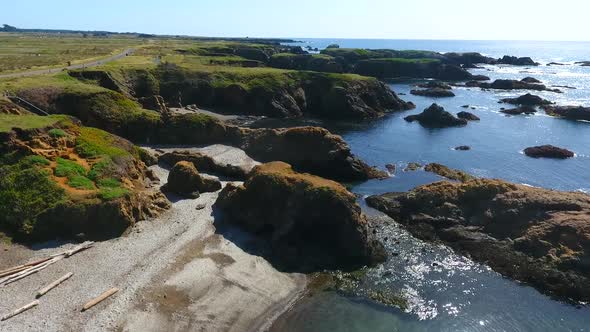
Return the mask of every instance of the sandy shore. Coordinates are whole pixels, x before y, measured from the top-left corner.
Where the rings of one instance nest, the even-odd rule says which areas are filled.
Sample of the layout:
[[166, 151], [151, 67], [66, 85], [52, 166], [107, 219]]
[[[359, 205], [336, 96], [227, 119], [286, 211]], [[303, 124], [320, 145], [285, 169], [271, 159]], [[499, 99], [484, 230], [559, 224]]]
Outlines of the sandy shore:
[[[281, 273], [260, 257], [245, 252], [239, 245], [248, 236], [236, 230], [231, 233], [231, 241], [226, 238], [227, 234], [217, 234], [212, 208], [218, 193], [208, 193], [195, 200], [175, 200], [170, 210], [157, 219], [140, 222], [123, 237], [99, 243], [91, 249], [59, 262], [37, 274], [0, 289], [0, 315], [32, 301], [37, 290], [68, 272], [75, 273], [72, 278], [43, 297], [38, 307], [0, 324], [0, 331], [221, 331], [249, 331], [266, 329], [274, 319], [292, 305], [302, 293], [307, 282], [305, 275]], [[4, 246], [0, 268], [37, 257], [42, 257], [71, 248], [73, 244], [46, 244], [46, 248], [39, 247], [34, 250], [16, 245]], [[221, 146], [201, 149], [238, 165], [255, 164], [237, 149]], [[81, 313], [80, 309], [86, 301], [113, 287], [122, 289], [116, 295], [87, 312]], [[165, 184], [168, 171], [155, 165], [154, 170]]]

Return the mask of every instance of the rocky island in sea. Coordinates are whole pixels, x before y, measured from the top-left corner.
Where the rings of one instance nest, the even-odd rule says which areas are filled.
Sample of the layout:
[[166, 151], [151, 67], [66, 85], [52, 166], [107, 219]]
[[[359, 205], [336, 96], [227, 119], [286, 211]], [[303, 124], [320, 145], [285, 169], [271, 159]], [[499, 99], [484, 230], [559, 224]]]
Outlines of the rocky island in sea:
[[[37, 72], [16, 64], [0, 68], [0, 141], [0, 226], [2, 255], [0, 259], [0, 314], [25, 306], [31, 292], [71, 272], [70, 278], [19, 315], [0, 323], [0, 330], [21, 331], [44, 318], [47, 330], [269, 330], [304, 324], [292, 318], [327, 293], [341, 301], [356, 299], [366, 313], [374, 310], [411, 320], [435, 300], [425, 301], [416, 285], [404, 284], [404, 273], [411, 270], [414, 282], [437, 268], [449, 273], [439, 283], [452, 284], [453, 258], [475, 271], [483, 266], [494, 270], [471, 275], [471, 280], [506, 281], [505, 287], [526, 287], [528, 296], [542, 305], [576, 307], [584, 315], [590, 283], [590, 197], [584, 190], [556, 185], [529, 185], [525, 179], [543, 181], [543, 171], [562, 175], [559, 167], [589, 170], [584, 147], [567, 140], [552, 140], [563, 127], [529, 139], [521, 134], [542, 113], [542, 129], [560, 125], [580, 133], [589, 115], [588, 106], [567, 103], [571, 90], [550, 79], [537, 79], [528, 70], [549, 70], [534, 57], [502, 55], [493, 57], [474, 52], [447, 52], [341, 47], [336, 44], [305, 48], [295, 40], [179, 38], [153, 35], [63, 36], [52, 33], [37, 39], [39, 31], [8, 31], [0, 37], [13, 45], [28, 38], [55, 46], [57, 40], [69, 38], [83, 50], [107, 41], [128, 47], [120, 56], [94, 54], [103, 61], [85, 61], [83, 66], [48, 62]], [[396, 125], [386, 133], [388, 140], [361, 140], [366, 133]], [[496, 171], [501, 160], [510, 160], [521, 168], [504, 176]], [[87, 302], [115, 288], [86, 314], [79, 312]], [[457, 170], [438, 163], [456, 160], [472, 165]], [[93, 240], [84, 251], [69, 250]], [[465, 296], [478, 291], [456, 288]], [[582, 173], [579, 186], [590, 187]], [[429, 259], [437, 249], [441, 259]], [[483, 157], [488, 165], [474, 164]], [[580, 86], [576, 93], [590, 93]]]

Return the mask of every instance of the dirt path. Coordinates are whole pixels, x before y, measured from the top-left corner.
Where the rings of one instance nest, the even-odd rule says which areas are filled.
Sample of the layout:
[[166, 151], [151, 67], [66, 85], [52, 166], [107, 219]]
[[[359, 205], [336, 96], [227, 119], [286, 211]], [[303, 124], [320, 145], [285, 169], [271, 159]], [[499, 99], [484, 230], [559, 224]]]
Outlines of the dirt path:
[[[172, 209], [156, 219], [139, 223], [125, 236], [97, 244], [92, 248], [62, 261], [37, 274], [0, 289], [0, 314], [4, 314], [31, 301], [39, 288], [68, 272], [75, 273], [72, 278], [40, 299], [41, 303], [38, 307], [0, 324], [1, 331], [242, 331], [262, 330], [302, 294], [307, 281], [304, 275], [280, 273], [261, 257], [250, 255], [237, 245], [245, 235], [238, 231], [229, 239], [216, 231], [212, 207], [219, 193], [208, 193], [195, 200], [180, 200], [173, 202]], [[10, 254], [22, 258], [43, 257], [73, 246], [67, 244], [47, 249], [32, 250], [16, 246]], [[111, 287], [117, 287], [122, 290], [111, 298], [85, 313], [79, 312], [84, 303]], [[210, 149], [212, 155], [242, 155], [239, 151], [231, 152], [229, 147], [217, 146]], [[154, 170], [165, 184], [168, 171], [155, 165]], [[235, 157], [234, 164], [248, 163]]]
[[34, 76], [46, 74], [57, 73], [65, 70], [69, 70], [86, 68], [98, 66], [102, 65], [106, 63], [120, 59], [128, 55], [131, 55], [136, 50], [132, 48], [129, 48], [120, 53], [106, 58], [85, 63], [79, 64], [58, 68], [54, 68], [46, 69], [31, 71], [21, 72], [6, 74], [0, 74], [0, 78], [13, 78]]

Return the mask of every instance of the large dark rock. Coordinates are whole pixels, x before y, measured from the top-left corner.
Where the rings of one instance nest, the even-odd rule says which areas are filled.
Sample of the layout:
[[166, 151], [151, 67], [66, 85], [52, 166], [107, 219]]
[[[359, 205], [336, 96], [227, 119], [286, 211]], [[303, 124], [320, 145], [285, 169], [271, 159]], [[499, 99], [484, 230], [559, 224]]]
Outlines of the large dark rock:
[[524, 95], [517, 98], [506, 98], [501, 100], [501, 102], [517, 105], [537, 106], [548, 105], [552, 104], [553, 103], [549, 101], [538, 96], [528, 93]]
[[425, 109], [422, 113], [416, 115], [412, 115], [404, 118], [408, 122], [418, 121], [422, 126], [434, 128], [438, 127], [442, 127], [463, 126], [467, 124], [467, 120], [458, 118], [454, 116], [450, 113], [444, 110], [444, 108], [436, 104], [432, 104], [429, 108]]
[[161, 155], [158, 160], [172, 167], [181, 161], [186, 161], [192, 163], [198, 171], [237, 179], [241, 180], [245, 179], [250, 170], [245, 168], [228, 164], [221, 164], [215, 161], [212, 157], [198, 152], [180, 151], [174, 151]]
[[514, 90], [524, 90], [547, 91], [561, 93], [562, 91], [558, 89], [553, 89], [549, 88], [542, 84], [530, 83], [525, 82], [517, 80], [498, 79], [491, 83], [485, 83], [474, 81], [467, 82], [466, 86], [474, 87], [478, 87], [486, 89]]
[[162, 188], [163, 191], [177, 194], [185, 196], [198, 196], [199, 193], [210, 192], [214, 192], [220, 190], [222, 186], [219, 180], [202, 177], [199, 173], [192, 162], [184, 161], [178, 161], [171, 170], [168, 177], [168, 181]]
[[242, 129], [243, 140], [240, 146], [249, 156], [261, 162], [281, 161], [291, 164], [297, 171], [310, 173], [331, 179], [342, 181], [359, 181], [374, 178], [387, 178], [389, 174], [371, 167], [352, 154], [349, 146], [340, 136], [332, 134], [327, 130], [319, 127], [297, 127], [286, 129]]
[[385, 253], [381, 244], [373, 239], [366, 219], [356, 201], [356, 197], [338, 183], [307, 174], [296, 173], [287, 163], [273, 162], [257, 166], [243, 186], [228, 185], [220, 194], [216, 204], [227, 220], [265, 239], [272, 249], [268, 259], [280, 268], [293, 271], [311, 271], [327, 269], [353, 269], [368, 265], [374, 265], [385, 260]]
[[390, 216], [397, 222], [403, 225], [414, 235], [424, 240], [444, 243], [461, 253], [468, 255], [476, 261], [487, 264], [496, 271], [511, 278], [531, 284], [543, 292], [569, 300], [590, 301], [590, 224], [587, 217], [590, 212], [590, 196], [576, 192], [561, 192], [508, 183], [500, 180], [484, 179], [473, 179], [461, 183], [444, 181], [419, 187], [407, 193], [391, 193], [367, 198], [367, 203]]
[[581, 66], [590, 66], [590, 61], [582, 61], [580, 62], [575, 62], [575, 64], [577, 64]]
[[440, 98], [443, 97], [454, 97], [455, 95], [453, 92], [447, 89], [437, 88], [430, 88], [426, 89], [416, 90], [412, 90], [409, 92], [413, 95], [421, 96], [436, 97]]
[[464, 111], [462, 111], [456, 114], [459, 119], [464, 119], [470, 121], [479, 121], [480, 119], [480, 118], [472, 113]]
[[531, 77], [526, 77], [521, 80], [521, 81], [527, 83], [532, 83], [541, 84], [543, 83], [539, 80], [535, 78]]
[[561, 117], [566, 119], [575, 120], [581, 120], [590, 121], [590, 107], [576, 106], [551, 106], [549, 107], [543, 107], [546, 113], [552, 116]]
[[536, 108], [532, 106], [524, 105], [526, 106], [521, 106], [516, 108], [510, 109], [504, 109], [500, 110], [500, 112], [505, 114], [512, 115], [528, 114], [527, 115], [533, 114], [537, 112]]
[[538, 66], [539, 64], [535, 62], [529, 57], [521, 57], [509, 56], [505, 55], [505, 56], [497, 61], [498, 64], [503, 64], [519, 66]]
[[[462, 171], [450, 168], [444, 165], [436, 163], [431, 163], [426, 165], [424, 169], [425, 171], [434, 173], [442, 177], [452, 180], [464, 182], [474, 179], [474, 177]], [[465, 150], [464, 148], [459, 150]]]
[[572, 158], [575, 156], [574, 152], [570, 151], [566, 149], [550, 145], [542, 145], [544, 146], [529, 147], [524, 150], [525, 155], [535, 158], [546, 158], [563, 159]]

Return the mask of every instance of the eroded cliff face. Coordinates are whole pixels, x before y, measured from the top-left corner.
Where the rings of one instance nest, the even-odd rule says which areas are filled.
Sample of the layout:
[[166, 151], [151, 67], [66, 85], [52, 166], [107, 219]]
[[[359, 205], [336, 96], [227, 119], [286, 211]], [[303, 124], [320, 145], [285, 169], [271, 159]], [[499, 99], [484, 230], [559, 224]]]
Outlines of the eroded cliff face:
[[239, 114], [249, 114], [283, 118], [307, 116], [335, 119], [357, 119], [378, 117], [389, 111], [398, 111], [410, 109], [412, 105], [403, 101], [384, 84], [374, 79], [352, 75], [266, 69], [260, 72], [236, 74], [235, 72], [201, 72], [182, 68], [169, 64], [158, 67], [156, 76], [160, 83], [160, 93], [170, 104], [195, 104], [199, 106], [222, 110]]
[[542, 291], [559, 297], [582, 301], [590, 299], [588, 287], [590, 281], [590, 196], [582, 193], [554, 191], [514, 184], [499, 180], [479, 179], [469, 179], [462, 183], [440, 182], [419, 187], [407, 193], [391, 193], [367, 198], [368, 204], [384, 212], [406, 227], [415, 235], [423, 239], [441, 241], [478, 261], [488, 264], [495, 270], [510, 277], [529, 283]]
[[356, 201], [354, 196], [338, 183], [311, 175], [295, 172], [288, 164], [281, 162], [272, 162], [255, 167], [243, 186], [228, 185], [221, 193], [216, 204], [228, 221], [258, 235], [271, 246], [272, 252], [268, 257], [272, 263], [286, 270], [307, 271], [330, 269], [352, 269], [381, 262], [386, 258], [382, 245], [371, 237], [366, 219]]
[[24, 124], [55, 119], [54, 123], [28, 129], [17, 128], [0, 134], [0, 150], [2, 157], [0, 164], [0, 195], [2, 199], [0, 206], [0, 227], [17, 238], [26, 241], [78, 236], [95, 239], [102, 239], [120, 235], [135, 222], [158, 214], [169, 207], [169, 203], [162, 194], [151, 189], [151, 182], [158, 180], [140, 160], [135, 146], [126, 140], [97, 129], [80, 126], [76, 120], [65, 116], [45, 117], [30, 116], [18, 116], [14, 121]]

